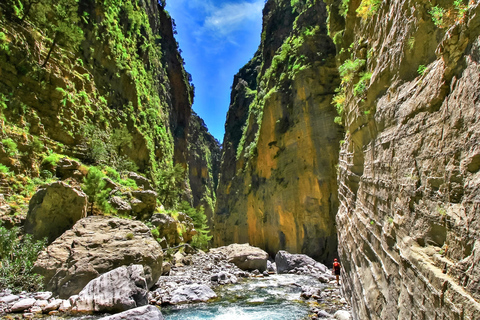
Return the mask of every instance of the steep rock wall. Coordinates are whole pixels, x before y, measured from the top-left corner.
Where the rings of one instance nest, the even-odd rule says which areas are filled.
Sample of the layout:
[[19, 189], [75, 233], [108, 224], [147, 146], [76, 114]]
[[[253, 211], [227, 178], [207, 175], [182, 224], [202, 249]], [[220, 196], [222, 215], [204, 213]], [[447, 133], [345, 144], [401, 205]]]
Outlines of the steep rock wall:
[[[6, 3], [1, 11], [2, 45], [1, 50], [2, 60], [1, 67], [0, 94], [4, 102], [3, 113], [7, 124], [28, 128], [28, 133], [52, 144], [57, 152], [68, 154], [90, 162], [106, 161], [92, 154], [92, 135], [106, 143], [114, 138], [115, 130], [125, 130], [133, 144], [120, 146], [115, 151], [133, 161], [142, 172], [170, 165], [175, 153], [175, 160], [186, 165], [187, 146], [185, 133], [190, 115], [193, 93], [173, 36], [171, 18], [156, 1], [141, 1], [137, 3], [124, 1], [114, 4], [107, 1], [103, 3], [83, 0], [74, 5], [74, 10], [64, 20], [77, 27], [64, 33], [64, 38], [68, 40], [68, 32], [82, 35], [77, 46], [67, 41], [59, 42], [48, 56], [55, 33], [49, 31], [49, 26], [56, 27], [54, 21], [43, 21], [42, 12], [54, 17], [58, 14], [48, 2], [36, 3], [23, 22], [8, 10], [11, 4]], [[26, 170], [18, 166], [17, 171]]]
[[210, 226], [216, 199], [215, 191], [217, 187], [220, 161], [220, 144], [209, 132], [203, 120], [193, 111], [189, 123], [189, 133], [188, 137], [189, 145], [188, 152], [189, 174], [190, 187], [191, 187], [194, 207], [203, 206]]
[[322, 261], [330, 261], [336, 254], [336, 233], [334, 221], [338, 205], [335, 166], [338, 160], [338, 147], [341, 136], [341, 128], [334, 123], [335, 111], [331, 103], [335, 88], [340, 84], [335, 62], [335, 48], [327, 33], [326, 23], [327, 15], [325, 3], [319, 1], [293, 2], [292, 1], [267, 1], [264, 11], [262, 42], [254, 58], [235, 76], [230, 107], [227, 118], [219, 186], [217, 190], [217, 202], [213, 225], [214, 245], [248, 242], [264, 249], [272, 255], [281, 249], [310, 255]]
[[331, 20], [338, 49], [342, 84], [336, 99], [346, 131], [345, 141], [341, 147], [338, 179], [340, 204], [337, 220], [339, 251], [343, 266], [343, 287], [352, 304], [357, 319], [478, 319], [480, 308], [479, 274], [480, 270], [479, 188], [480, 78], [480, 8], [477, 3], [406, 1], [402, 0], [378, 3], [376, 7], [368, 7], [369, 1], [348, 2], [345, 20], [335, 11], [343, 5], [331, 2]]
[[[156, 174], [178, 162], [188, 171], [188, 130], [194, 93], [174, 36], [171, 18], [164, 9], [164, 1], [99, 1], [85, 0], [64, 2], [70, 9], [62, 13], [48, 0], [33, 3], [30, 12], [18, 5], [27, 1], [7, 0], [0, 4], [0, 115], [2, 123], [0, 154], [0, 161], [9, 171], [35, 178], [46, 169], [42, 163], [47, 156], [55, 153], [74, 157], [88, 164], [108, 165], [119, 171], [128, 170], [139, 171], [158, 183]], [[186, 195], [186, 199], [192, 202], [193, 198], [213, 197], [197, 188], [200, 194]], [[185, 190], [190, 190], [188, 177], [183, 186]]]

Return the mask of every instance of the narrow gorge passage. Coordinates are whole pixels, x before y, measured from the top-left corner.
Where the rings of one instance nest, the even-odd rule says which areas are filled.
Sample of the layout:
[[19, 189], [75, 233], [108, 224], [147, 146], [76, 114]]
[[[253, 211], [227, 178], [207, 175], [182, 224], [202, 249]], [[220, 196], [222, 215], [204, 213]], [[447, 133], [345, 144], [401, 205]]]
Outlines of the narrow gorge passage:
[[[223, 296], [224, 292], [246, 290], [266, 282], [271, 297], [286, 296], [294, 290], [295, 299], [272, 299], [307, 317], [332, 319], [344, 316], [356, 319], [477, 319], [480, 309], [480, 146], [480, 1], [454, 0], [423, 1], [417, 0], [203, 0], [5, 0], [0, 3], [0, 311], [1, 317], [61, 317], [78, 312], [93, 312], [95, 317], [125, 317], [122, 312], [142, 313], [144, 318], [175, 316], [175, 304], [198, 302], [192, 292], [207, 292], [201, 317], [233, 307], [238, 316], [257, 317], [236, 309], [235, 299], [248, 301], [241, 308], [270, 306], [268, 296]], [[304, 254], [292, 260], [292, 281], [283, 287], [285, 277], [264, 275], [267, 264], [281, 252]], [[335, 287], [330, 268], [335, 257], [342, 263], [341, 286]], [[210, 303], [217, 294], [228, 301]], [[236, 246], [249, 243], [249, 254]], [[303, 275], [317, 279], [303, 285]], [[278, 285], [288, 292], [275, 292]], [[313, 282], [322, 288], [309, 289]]]

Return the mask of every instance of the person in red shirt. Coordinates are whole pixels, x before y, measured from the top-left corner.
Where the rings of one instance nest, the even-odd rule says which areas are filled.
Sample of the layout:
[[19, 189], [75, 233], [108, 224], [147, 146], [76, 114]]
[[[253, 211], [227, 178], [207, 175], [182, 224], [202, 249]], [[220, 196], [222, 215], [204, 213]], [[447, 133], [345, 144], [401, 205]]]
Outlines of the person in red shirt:
[[338, 263], [338, 259], [335, 258], [334, 260], [333, 267], [333, 273], [336, 277], [337, 285], [339, 285], [339, 281], [340, 271], [341, 267], [339, 261]]

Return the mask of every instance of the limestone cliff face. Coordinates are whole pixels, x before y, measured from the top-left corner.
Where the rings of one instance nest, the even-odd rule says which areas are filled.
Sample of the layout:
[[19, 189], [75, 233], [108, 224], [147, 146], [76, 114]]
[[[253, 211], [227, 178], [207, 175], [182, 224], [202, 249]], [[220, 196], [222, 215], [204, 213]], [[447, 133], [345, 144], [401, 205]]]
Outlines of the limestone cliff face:
[[[120, 171], [135, 169], [155, 180], [155, 173], [178, 162], [188, 171], [188, 130], [193, 99], [193, 87], [178, 50], [170, 17], [163, 7], [164, 2], [146, 0], [138, 1], [122, 0], [117, 2], [84, 0], [71, 2], [73, 10], [62, 16], [49, 1], [34, 2], [31, 10], [14, 12], [9, 1], [0, 5], [0, 116], [2, 120], [0, 163], [15, 173], [35, 177], [45, 170], [41, 163], [47, 154], [57, 153], [74, 157], [88, 164], [106, 164]], [[185, 189], [191, 188], [186, 178]], [[202, 198], [203, 193], [192, 196]], [[69, 39], [76, 34], [76, 40]], [[71, 28], [65, 27], [65, 21]]]
[[335, 88], [340, 84], [335, 62], [335, 46], [327, 34], [326, 22], [327, 18], [326, 5], [320, 1], [277, 1], [267, 1], [264, 11], [262, 42], [254, 58], [235, 76], [223, 147], [220, 182], [217, 191], [217, 204], [213, 221], [214, 245], [246, 242], [264, 249], [272, 255], [281, 249], [310, 255], [322, 261], [329, 261], [336, 253], [335, 215], [338, 205], [335, 167], [338, 160], [338, 149], [342, 128], [334, 123], [335, 111], [331, 103]]
[[[159, 165], [168, 166], [175, 154], [175, 161], [186, 164], [186, 135], [193, 97], [193, 93], [173, 36], [171, 19], [157, 1], [141, 1], [137, 3], [122, 1], [114, 5], [109, 2], [101, 3], [88, 0], [81, 0], [68, 18], [77, 26], [76, 32], [82, 35], [81, 41], [75, 46], [66, 41], [57, 43], [47, 61], [47, 53], [51, 47], [51, 39], [56, 33], [38, 32], [55, 26], [55, 21], [46, 22], [32, 9], [23, 22], [5, 7], [0, 14], [2, 31], [0, 92], [4, 105], [2, 109], [6, 123], [12, 126], [27, 127], [29, 135], [23, 140], [31, 140], [35, 137], [44, 140], [58, 152], [75, 156], [83, 160], [103, 161], [90, 152], [92, 135], [106, 144], [128, 131], [128, 138], [133, 144], [117, 145], [115, 151], [135, 163], [141, 171], [147, 172]], [[47, 3], [47, 14], [55, 16], [56, 12]], [[23, 173], [19, 160], [19, 165], [13, 169]]]
[[194, 208], [200, 205], [204, 207], [207, 218], [210, 224], [216, 200], [216, 196], [215, 191], [217, 187], [220, 161], [220, 144], [209, 132], [203, 120], [193, 111], [189, 123], [189, 133], [188, 138], [189, 144], [188, 153], [189, 175], [190, 186], [192, 191], [193, 204]]
[[[433, 8], [433, 2], [405, 0], [378, 3], [369, 7], [369, 1], [349, 1], [344, 21], [338, 13], [331, 16], [333, 36], [339, 49], [339, 62], [342, 79], [341, 90], [336, 99], [346, 131], [345, 141], [341, 147], [338, 178], [340, 206], [337, 218], [339, 252], [343, 266], [343, 286], [352, 303], [356, 317], [360, 319], [478, 319], [480, 310], [480, 225], [480, 171], [480, 37], [480, 8], [477, 2], [464, 3], [440, 2]], [[333, 2], [330, 9], [334, 13], [341, 5]]]

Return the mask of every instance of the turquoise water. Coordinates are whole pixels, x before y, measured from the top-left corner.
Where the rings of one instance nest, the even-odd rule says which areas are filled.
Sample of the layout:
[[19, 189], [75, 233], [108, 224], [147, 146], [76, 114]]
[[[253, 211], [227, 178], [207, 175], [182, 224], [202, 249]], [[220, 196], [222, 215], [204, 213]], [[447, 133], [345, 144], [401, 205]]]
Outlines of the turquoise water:
[[[200, 320], [204, 319], [219, 320], [291, 320], [307, 319], [309, 306], [300, 299], [301, 287], [305, 285], [323, 288], [325, 286], [310, 276], [286, 275], [273, 275], [269, 277], [243, 280], [237, 284], [221, 286], [215, 289], [218, 298], [212, 302], [177, 306], [162, 307], [161, 311], [166, 320]], [[78, 317], [65, 317], [48, 316], [42, 319], [57, 320], [94, 320], [106, 315], [90, 315]]]
[[188, 305], [162, 308], [162, 312], [166, 320], [198, 320], [202, 319], [223, 320], [231, 319], [240, 320], [289, 320], [306, 319], [308, 312], [308, 305], [303, 302], [300, 297], [301, 289], [301, 285], [309, 285], [322, 286], [315, 279], [306, 276], [286, 275], [272, 275], [274, 276], [263, 278], [259, 278], [234, 285], [225, 286], [216, 291], [219, 297], [216, 301], [205, 304]]

